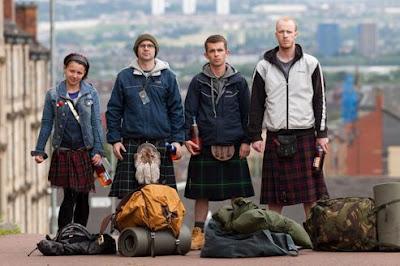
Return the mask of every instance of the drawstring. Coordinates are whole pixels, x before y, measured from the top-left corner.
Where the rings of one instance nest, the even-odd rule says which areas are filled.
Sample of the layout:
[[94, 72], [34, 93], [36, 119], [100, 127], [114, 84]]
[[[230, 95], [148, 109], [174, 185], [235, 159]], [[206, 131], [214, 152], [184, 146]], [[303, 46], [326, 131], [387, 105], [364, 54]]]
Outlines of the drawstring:
[[[222, 80], [223, 83], [221, 88], [214, 88], [214, 78], [211, 78], [211, 93], [212, 103], [214, 116], [216, 119], [217, 115], [216, 110], [216, 104], [217, 106], [220, 99], [224, 93], [226, 89], [226, 81], [227, 80], [223, 79]], [[217, 94], [217, 98], [215, 101], [214, 90], [215, 90]]]
[[214, 115], [215, 119], [217, 115], [216, 114], [215, 98], [214, 93], [213, 78], [211, 78], [211, 91], [212, 103]]

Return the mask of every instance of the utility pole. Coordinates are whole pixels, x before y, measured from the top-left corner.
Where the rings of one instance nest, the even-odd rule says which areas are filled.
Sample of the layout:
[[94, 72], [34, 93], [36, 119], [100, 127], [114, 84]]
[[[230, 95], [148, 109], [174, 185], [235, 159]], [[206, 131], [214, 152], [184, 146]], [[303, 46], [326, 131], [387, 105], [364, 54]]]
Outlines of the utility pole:
[[[50, 59], [51, 57], [50, 66], [50, 83], [51, 87], [55, 87], [55, 37], [54, 28], [55, 0], [49, 0], [49, 11], [50, 33]], [[55, 234], [57, 230], [58, 225], [57, 220], [57, 189], [55, 188], [51, 188], [51, 209], [50, 230], [51, 234]]]

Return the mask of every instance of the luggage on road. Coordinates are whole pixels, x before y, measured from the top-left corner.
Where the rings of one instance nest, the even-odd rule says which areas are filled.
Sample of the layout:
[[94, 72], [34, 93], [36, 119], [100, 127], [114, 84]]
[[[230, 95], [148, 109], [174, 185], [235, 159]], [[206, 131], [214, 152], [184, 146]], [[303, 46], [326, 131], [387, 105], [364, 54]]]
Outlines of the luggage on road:
[[86, 227], [76, 223], [70, 223], [59, 231], [54, 239], [47, 236], [46, 239], [40, 241], [37, 245], [37, 249], [44, 255], [48, 256], [71, 255], [84, 255], [107, 254], [116, 254], [116, 244], [114, 239], [108, 234], [101, 235], [97, 234], [90, 234], [86, 228]]
[[[100, 233], [103, 233], [112, 219], [112, 231], [114, 228], [121, 232], [118, 242], [121, 246], [119, 249], [120, 253], [125, 256], [144, 256], [149, 255], [153, 256], [158, 255], [177, 254], [176, 250], [181, 249], [178, 254], [185, 254], [189, 251], [181, 247], [186, 247], [185, 243], [180, 243], [181, 233], [186, 231], [182, 228], [185, 212], [185, 208], [176, 190], [169, 186], [158, 184], [149, 184], [126, 196], [119, 204], [115, 213], [104, 218], [101, 225]], [[166, 244], [165, 248], [161, 248], [160, 243]], [[187, 239], [185, 234], [181, 239]], [[169, 235], [166, 231], [170, 232]]]
[[295, 244], [304, 248], [312, 248], [312, 244], [309, 236], [302, 226], [293, 220], [277, 213], [273, 211], [263, 210], [251, 201], [243, 198], [237, 198], [232, 201], [232, 206], [226, 206], [217, 211], [213, 216], [213, 218], [221, 223], [221, 225], [225, 231], [233, 231], [244, 234], [253, 233], [259, 230], [270, 230], [271, 232], [284, 233], [289, 234], [293, 240]]
[[375, 209], [377, 217], [377, 235], [380, 246], [380, 250], [389, 251], [395, 250], [396, 251], [400, 250], [400, 233], [399, 229], [400, 221], [400, 182], [391, 182], [379, 184], [373, 187], [375, 203], [377, 204]]
[[121, 232], [126, 228], [131, 227], [138, 227], [138, 226], [147, 228], [151, 231], [157, 231], [167, 229], [171, 231], [175, 237], [178, 237], [182, 225], [184, 220], [185, 208], [176, 190], [168, 186], [159, 184], [150, 184], [144, 186], [139, 190], [130, 194], [123, 198], [116, 209], [115, 213], [104, 218], [101, 225], [100, 233], [103, 233], [111, 220], [112, 220], [113, 230], [114, 228]]
[[269, 256], [279, 256], [290, 255], [294, 256], [298, 255], [298, 250], [289, 234], [281, 233], [274, 233], [267, 230], [260, 230], [250, 233], [245, 234], [241, 233], [225, 231], [222, 227], [220, 223], [213, 219], [212, 218], [209, 222], [205, 231], [205, 244], [202, 249], [200, 256], [203, 257], [226, 258], [262, 257]]
[[310, 215], [304, 224], [306, 230], [309, 234], [313, 245], [313, 249], [323, 251], [368, 251], [377, 250], [376, 218], [374, 210], [375, 205], [374, 200], [370, 198], [351, 197], [333, 199], [319, 200], [311, 210]]

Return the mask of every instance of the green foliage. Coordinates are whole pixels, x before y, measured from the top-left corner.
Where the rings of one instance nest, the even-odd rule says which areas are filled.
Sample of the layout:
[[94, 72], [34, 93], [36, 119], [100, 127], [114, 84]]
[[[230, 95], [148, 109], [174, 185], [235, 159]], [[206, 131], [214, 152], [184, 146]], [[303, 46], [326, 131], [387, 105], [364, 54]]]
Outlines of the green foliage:
[[8, 235], [13, 234], [20, 234], [21, 232], [18, 226], [17, 225], [5, 226], [4, 225], [2, 217], [0, 217], [0, 236]]
[[20, 230], [17, 226], [13, 229], [1, 229], [0, 227], [0, 236], [15, 234], [20, 234], [21, 232]]

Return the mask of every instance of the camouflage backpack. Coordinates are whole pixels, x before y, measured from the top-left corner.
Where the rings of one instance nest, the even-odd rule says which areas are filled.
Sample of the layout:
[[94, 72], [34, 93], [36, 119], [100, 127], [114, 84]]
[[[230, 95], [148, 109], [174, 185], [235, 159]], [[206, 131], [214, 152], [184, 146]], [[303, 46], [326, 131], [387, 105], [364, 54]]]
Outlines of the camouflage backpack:
[[316, 205], [311, 210], [311, 214], [303, 225], [309, 234], [315, 250], [328, 251], [369, 251], [377, 249], [376, 222], [376, 218], [374, 210], [375, 205], [374, 200], [369, 198], [348, 197], [346, 198], [341, 198], [322, 200], [318, 201]]

